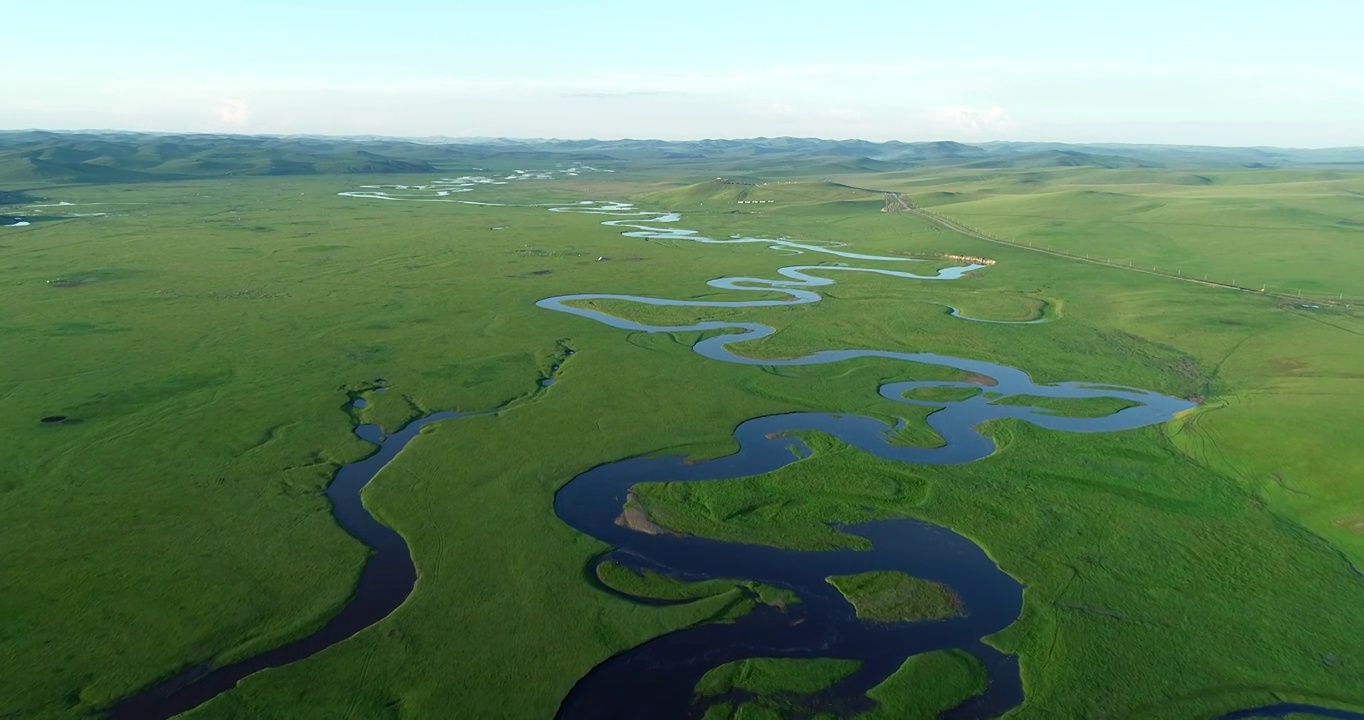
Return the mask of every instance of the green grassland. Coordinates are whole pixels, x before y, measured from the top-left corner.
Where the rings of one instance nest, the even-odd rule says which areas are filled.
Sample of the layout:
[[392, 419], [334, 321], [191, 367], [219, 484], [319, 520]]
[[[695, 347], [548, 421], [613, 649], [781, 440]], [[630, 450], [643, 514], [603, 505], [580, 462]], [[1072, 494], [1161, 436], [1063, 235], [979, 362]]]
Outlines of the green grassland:
[[[576, 474], [605, 461], [672, 449], [707, 457], [732, 451], [731, 430], [744, 419], [768, 413], [828, 410], [910, 420], [903, 442], [935, 445], [924, 412], [876, 396], [876, 385], [892, 379], [966, 379], [942, 368], [875, 360], [802, 368], [745, 367], [706, 360], [689, 350], [699, 336], [628, 333], [534, 307], [545, 296], [583, 291], [751, 300], [704, 285], [727, 274], [766, 277], [795, 260], [757, 245], [714, 246], [623, 238], [595, 217], [524, 208], [388, 202], [336, 197], [363, 184], [430, 181], [421, 175], [299, 175], [60, 185], [26, 175], [3, 186], [49, 202], [98, 203], [111, 214], [0, 229], [0, 335], [9, 369], [0, 378], [10, 462], [0, 485], [0, 618], [0, 717], [78, 718], [190, 665], [244, 657], [315, 629], [350, 596], [365, 549], [334, 525], [320, 492], [338, 466], [369, 452], [352, 434], [346, 396], [383, 377], [390, 387], [356, 416], [391, 428], [430, 409], [510, 407], [496, 416], [441, 422], [427, 429], [364, 492], [365, 505], [408, 540], [420, 574], [414, 594], [387, 620], [308, 660], [257, 675], [188, 715], [193, 718], [406, 717], [549, 717], [573, 683], [604, 658], [664, 632], [717, 617], [733, 599], [726, 591], [677, 606], [645, 607], [594, 589], [583, 574], [605, 548], [554, 518], [552, 493]], [[748, 234], [849, 242], [861, 253], [986, 254], [1000, 263], [959, 283], [918, 282], [845, 272], [820, 304], [752, 309], [743, 315], [779, 331], [738, 351], [774, 358], [838, 347], [929, 351], [1011, 364], [1044, 381], [1079, 380], [1132, 385], [1203, 400], [1201, 408], [1165, 426], [1118, 434], [1066, 435], [1006, 421], [985, 428], [1001, 447], [992, 458], [961, 467], [890, 464], [816, 435], [812, 458], [769, 475], [720, 483], [642, 486], [638, 496], [655, 521], [682, 532], [794, 547], [857, 545], [829, 524], [907, 515], [943, 524], [975, 541], [1026, 587], [1024, 616], [989, 642], [1020, 657], [1028, 701], [1010, 717], [1206, 717], [1281, 695], [1360, 709], [1364, 684], [1364, 493], [1360, 492], [1364, 319], [1356, 307], [1317, 307], [1077, 262], [960, 235], [917, 215], [881, 212], [882, 196], [822, 184], [832, 165], [773, 164], [771, 177], [799, 183], [752, 187], [747, 205], [708, 178], [651, 160], [608, 176], [517, 182], [467, 196], [518, 204], [618, 198], [685, 214], [683, 225], [720, 237]], [[1360, 294], [1355, 222], [1362, 174], [1344, 170], [1207, 171], [1208, 184], [1177, 170], [963, 168], [844, 176], [849, 185], [897, 190], [944, 215], [1005, 238], [1166, 264], [1312, 291]], [[981, 672], [957, 653], [916, 657], [874, 693], [886, 718], [950, 707], [979, 685]], [[972, 317], [1028, 317], [1044, 301], [1056, 321], [1026, 326], [965, 323], [930, 303], [950, 303]], [[655, 310], [621, 306], [610, 311], [637, 318]], [[553, 387], [536, 384], [563, 358]], [[56, 413], [82, 422], [43, 426]]]
[[1364, 245], [1364, 178], [1354, 170], [1211, 170], [1183, 173], [1155, 169], [1114, 171], [1085, 168], [1026, 172], [962, 173], [931, 187], [881, 183], [892, 189], [905, 189], [913, 202], [970, 227], [998, 237], [1093, 258], [1253, 288], [1331, 298], [1364, 298], [1364, 281], [1355, 270]]
[[920, 579], [898, 571], [877, 571], [862, 574], [830, 577], [827, 581], [835, 586], [854, 607], [859, 618], [882, 622], [899, 622], [942, 619], [963, 615], [960, 600], [950, 588], [939, 583]]

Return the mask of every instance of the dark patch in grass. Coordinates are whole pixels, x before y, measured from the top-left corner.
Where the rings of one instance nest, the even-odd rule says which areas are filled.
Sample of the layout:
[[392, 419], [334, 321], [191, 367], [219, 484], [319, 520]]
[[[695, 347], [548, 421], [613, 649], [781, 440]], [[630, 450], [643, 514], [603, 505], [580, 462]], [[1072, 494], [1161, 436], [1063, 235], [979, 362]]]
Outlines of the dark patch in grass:
[[44, 199], [29, 195], [23, 191], [0, 191], [0, 205], [6, 205], [29, 204], [43, 201]]
[[98, 334], [130, 332], [130, 328], [117, 326], [110, 323], [66, 322], [52, 325], [48, 335], [64, 336]]
[[230, 367], [214, 371], [184, 372], [159, 377], [155, 380], [118, 386], [118, 389], [92, 394], [90, 398], [69, 409], [90, 414], [121, 414], [137, 408], [144, 408], [154, 404], [230, 385], [235, 377]]
[[288, 292], [271, 291], [253, 288], [245, 288], [241, 289], [220, 291], [211, 291], [204, 294], [204, 297], [216, 299], [272, 299], [285, 298], [290, 296]]
[[50, 287], [59, 288], [74, 287], [91, 283], [98, 281], [100, 278], [93, 276], [83, 276], [85, 277], [67, 278], [63, 278], [46, 281]]
[[372, 363], [384, 361], [391, 357], [391, 352], [388, 348], [381, 346], [369, 346], [371, 347], [358, 348], [354, 349], [346, 354], [347, 359], [359, 363]]
[[1080, 603], [1059, 602], [1057, 606], [1061, 609], [1084, 613], [1096, 616], [1120, 620], [1129, 620], [1130, 618], [1124, 614], [1101, 606], [1080, 604]]
[[1270, 362], [1271, 369], [1277, 374], [1287, 374], [1306, 369], [1310, 366], [1306, 361], [1296, 358], [1278, 358]]
[[75, 287], [101, 281], [128, 279], [143, 275], [143, 271], [124, 268], [104, 268], [92, 270], [75, 271], [47, 281], [49, 287], [62, 288]]
[[56, 222], [66, 220], [77, 219], [59, 216], [30, 215], [16, 216], [10, 215], [0, 216], [0, 226], [10, 226], [19, 222], [27, 222], [31, 226], [36, 226], [43, 223]]
[[320, 244], [316, 245], [303, 246], [296, 248], [296, 252], [324, 252], [342, 249], [350, 248], [350, 245], [338, 244]]

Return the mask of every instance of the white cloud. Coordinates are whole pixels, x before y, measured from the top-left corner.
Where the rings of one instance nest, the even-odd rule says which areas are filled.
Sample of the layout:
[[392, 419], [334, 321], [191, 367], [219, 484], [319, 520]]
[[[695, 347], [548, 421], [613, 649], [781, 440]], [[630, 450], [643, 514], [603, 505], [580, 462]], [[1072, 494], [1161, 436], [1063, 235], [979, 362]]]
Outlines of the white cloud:
[[995, 106], [985, 109], [980, 109], [962, 106], [953, 106], [939, 109], [936, 113], [937, 119], [952, 128], [974, 133], [985, 131], [995, 131], [1009, 128], [1014, 122], [1003, 107]]
[[222, 123], [235, 127], [245, 126], [250, 121], [252, 114], [251, 108], [245, 100], [239, 99], [229, 99], [222, 102], [219, 111], [219, 116]]

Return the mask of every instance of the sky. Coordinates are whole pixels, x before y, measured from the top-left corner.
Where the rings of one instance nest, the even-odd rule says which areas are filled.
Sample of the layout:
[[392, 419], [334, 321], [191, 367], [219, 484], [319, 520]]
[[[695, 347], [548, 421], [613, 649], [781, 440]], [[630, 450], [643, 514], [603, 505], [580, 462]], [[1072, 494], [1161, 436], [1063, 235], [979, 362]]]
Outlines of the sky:
[[18, 3], [4, 11], [6, 72], [0, 74], [0, 129], [108, 129], [149, 131], [411, 136], [699, 139], [787, 135], [882, 140], [1110, 142], [1305, 147], [1364, 146], [1364, 3], [1357, 0], [1200, 0], [872, 3], [741, 0], [673, 2], [441, 0], [206, 3], [102, 0], [95, 2]]

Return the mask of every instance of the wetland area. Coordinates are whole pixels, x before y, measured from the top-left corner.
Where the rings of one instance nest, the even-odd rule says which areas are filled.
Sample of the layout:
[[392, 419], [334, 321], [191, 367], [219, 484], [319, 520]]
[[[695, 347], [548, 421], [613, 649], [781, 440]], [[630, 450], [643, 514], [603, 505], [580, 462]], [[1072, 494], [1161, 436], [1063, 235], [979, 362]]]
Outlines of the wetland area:
[[[244, 178], [28, 189], [0, 220], [43, 219], [0, 239], [0, 250], [28, 263], [4, 293], [43, 312], [4, 331], [26, 336], [9, 385], [25, 479], [0, 483], [15, 526], [33, 539], [6, 562], [25, 588], [5, 601], [16, 622], [0, 658], [33, 668], [0, 680], [1, 715], [38, 718], [433, 717], [445, 707], [471, 717], [627, 719], [1172, 717], [1235, 720], [1263, 717], [1363, 718], [1361, 505], [1341, 472], [1359, 457], [1347, 441], [1364, 322], [1344, 295], [1291, 302], [1074, 262], [972, 234], [1078, 242], [1010, 212], [1015, 204], [1066, 219], [1120, 216], [1111, 197], [1031, 195], [1039, 182], [1061, 194], [1096, 181], [1087, 169], [992, 174], [970, 168], [826, 179], [825, 169], [700, 180], [670, 164], [499, 161], [493, 155], [442, 176]], [[1106, 171], [1135, 206], [1162, 187], [1175, 205], [1184, 191], [1173, 171]], [[1349, 171], [1301, 171], [1311, 208], [1363, 182]], [[1224, 172], [1229, 214], [1260, 188], [1237, 171]], [[131, 455], [123, 444], [154, 435], [168, 440]], [[953, 224], [913, 212], [936, 201]], [[82, 591], [104, 598], [83, 607], [61, 600]], [[109, 204], [109, 213], [68, 213], [84, 204]], [[155, 618], [147, 618], [147, 587], [158, 587]]]

